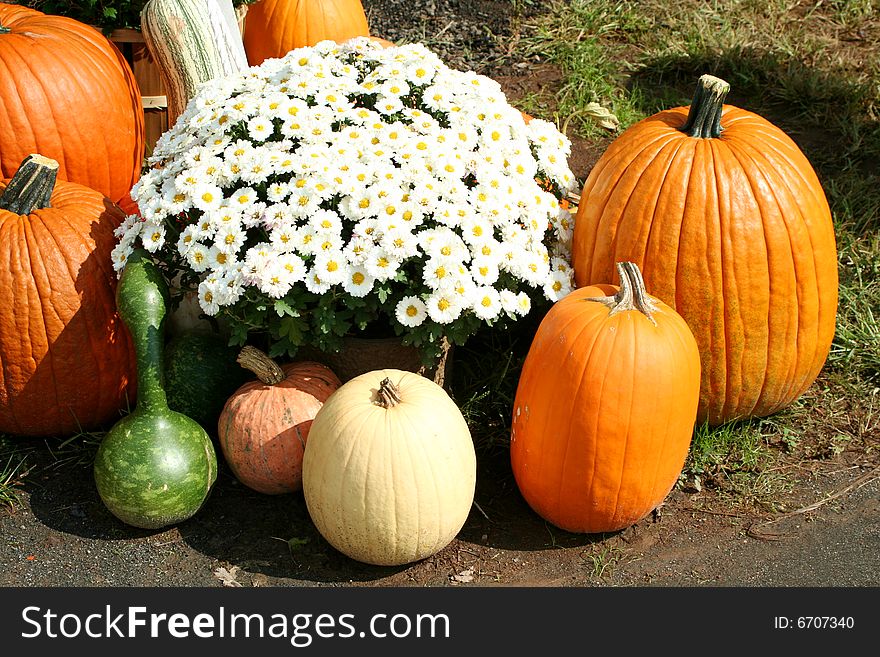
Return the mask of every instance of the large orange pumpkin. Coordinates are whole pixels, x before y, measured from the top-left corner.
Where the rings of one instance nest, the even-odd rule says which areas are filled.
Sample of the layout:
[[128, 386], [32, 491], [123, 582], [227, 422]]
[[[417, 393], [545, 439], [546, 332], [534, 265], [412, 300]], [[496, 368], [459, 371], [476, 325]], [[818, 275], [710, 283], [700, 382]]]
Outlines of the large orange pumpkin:
[[699, 344], [702, 361], [702, 383], [699, 419], [714, 425], [735, 419], [772, 414], [795, 400], [812, 384], [826, 360], [834, 334], [837, 303], [837, 262], [835, 238], [828, 203], [819, 181], [807, 158], [784, 132], [754, 113], [723, 103], [730, 86], [720, 79], [703, 75], [692, 105], [663, 111], [632, 126], [613, 142], [590, 172], [583, 189], [575, 223], [572, 258], [577, 286], [611, 282], [616, 261], [630, 260], [640, 265], [650, 292], [676, 309], [687, 320]]
[[523, 366], [514, 402], [510, 449], [512, 468], [518, 488], [529, 505], [544, 519], [567, 531], [590, 533], [616, 531], [638, 522], [661, 503], [679, 477], [690, 445], [696, 415], [700, 383], [700, 363], [696, 341], [684, 320], [665, 304], [647, 295], [638, 268], [632, 263], [619, 264], [620, 286], [602, 285], [579, 288], [554, 304], [541, 322]]
[[233, 393], [225, 404], [218, 421], [218, 433], [221, 449], [227, 463], [238, 480], [252, 489], [265, 494], [279, 494], [296, 492], [302, 489], [302, 465], [304, 450], [312, 422], [325, 401], [342, 385], [332, 370], [318, 362], [302, 361], [279, 366], [253, 346], [245, 346], [239, 356], [238, 363], [257, 374], [257, 380], [246, 383]]
[[28, 157], [12, 180], [0, 180], [0, 292], [3, 296], [5, 310], [0, 315], [0, 432], [26, 436], [69, 435], [81, 429], [92, 429], [112, 420], [134, 400], [135, 372], [134, 354], [128, 333], [117, 314], [115, 296], [117, 280], [110, 255], [116, 242], [113, 232], [125, 215], [103, 195], [82, 185], [55, 180], [58, 163], [40, 156]]
[[70, 18], [46, 14], [18, 5], [0, 4], [0, 177], [11, 177], [22, 160], [30, 153], [39, 153], [59, 162], [58, 179], [81, 183], [116, 201], [122, 198], [139, 178], [144, 151], [144, 122], [140, 93], [130, 67], [116, 47], [96, 29]]
[[258, 65], [266, 59], [279, 57], [296, 48], [314, 45], [323, 40], [342, 42], [357, 36], [369, 36], [369, 29], [364, 9], [360, 0], [261, 0], [250, 6], [246, 15], [243, 39], [249, 65]]

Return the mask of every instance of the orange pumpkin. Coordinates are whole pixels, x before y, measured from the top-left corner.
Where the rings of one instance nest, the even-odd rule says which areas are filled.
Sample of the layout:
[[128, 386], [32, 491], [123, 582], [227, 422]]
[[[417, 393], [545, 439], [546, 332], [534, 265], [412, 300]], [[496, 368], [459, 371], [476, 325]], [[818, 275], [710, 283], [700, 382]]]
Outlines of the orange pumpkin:
[[647, 295], [639, 270], [632, 262], [619, 264], [620, 286], [604, 285], [579, 288], [554, 304], [540, 324], [522, 369], [514, 403], [510, 451], [512, 469], [519, 489], [531, 508], [546, 520], [567, 531], [588, 533], [616, 531], [638, 522], [662, 502], [680, 475], [691, 441], [697, 409], [700, 381], [699, 353], [693, 335], [682, 318], [667, 305]]
[[58, 179], [80, 183], [101, 193], [115, 202], [127, 194], [139, 177], [144, 153], [144, 120], [139, 89], [129, 65], [115, 46], [94, 28], [70, 18], [46, 14], [18, 5], [0, 4], [0, 178], [11, 177], [22, 160], [30, 153], [39, 153], [59, 162]]
[[314, 45], [323, 40], [342, 42], [356, 36], [370, 36], [365, 12], [360, 0], [260, 0], [250, 6], [246, 15], [243, 39], [248, 61], [251, 66], [260, 64], [266, 59], [279, 57], [296, 48]]
[[113, 232], [123, 218], [123, 212], [102, 194], [78, 184], [55, 180], [58, 163], [38, 155], [27, 158], [12, 179], [0, 181], [0, 289], [6, 300], [0, 323], [0, 432], [25, 436], [70, 435], [80, 429], [94, 429], [112, 420], [134, 400], [135, 374], [134, 353], [128, 332], [117, 314], [115, 295], [117, 281], [110, 255], [116, 241]]
[[342, 385], [339, 379], [327, 366], [314, 362], [297, 362], [279, 366], [257, 349], [246, 345], [238, 358], [238, 362], [255, 373], [259, 379], [244, 384], [227, 399], [218, 421], [218, 433], [221, 449], [227, 463], [239, 481], [252, 489], [265, 494], [281, 494], [302, 490], [302, 459], [312, 421], [328, 397]]
[[740, 418], [769, 415], [791, 403], [811, 385], [827, 358], [835, 328], [838, 274], [835, 238], [829, 207], [818, 178], [803, 153], [785, 133], [756, 114], [723, 103], [730, 86], [720, 79], [703, 75], [692, 105], [663, 111], [629, 128], [606, 150], [585, 181], [575, 222], [572, 259], [577, 286], [611, 282], [616, 261], [631, 260], [639, 265], [651, 292], [681, 313], [696, 336], [702, 359], [702, 383], [699, 419], [714, 425]]

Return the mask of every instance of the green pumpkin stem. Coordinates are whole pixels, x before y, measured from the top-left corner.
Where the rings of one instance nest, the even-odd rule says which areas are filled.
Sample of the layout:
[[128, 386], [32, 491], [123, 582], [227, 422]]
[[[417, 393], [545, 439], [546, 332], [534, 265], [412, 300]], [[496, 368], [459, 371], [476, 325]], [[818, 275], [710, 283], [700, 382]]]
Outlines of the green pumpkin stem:
[[24, 159], [13, 177], [0, 197], [0, 209], [21, 215], [29, 215], [35, 210], [51, 207], [50, 201], [55, 185], [59, 165], [57, 161], [37, 154], [31, 154]]
[[724, 101], [730, 90], [730, 85], [725, 81], [712, 75], [704, 75], [700, 77], [691, 105], [686, 123], [679, 129], [694, 138], [718, 138], [722, 131], [721, 120]]
[[9, 33], [11, 32], [11, 28], [6, 27], [2, 25], [0, 25], [0, 34], [4, 34]]
[[656, 326], [656, 321], [652, 315], [658, 308], [653, 299], [647, 293], [642, 275], [638, 266], [632, 262], [617, 263], [617, 269], [620, 280], [620, 285], [617, 293], [613, 296], [587, 298], [586, 301], [598, 302], [610, 308], [609, 317], [621, 312], [635, 310], [641, 312]]
[[237, 358], [237, 362], [243, 367], [254, 373], [260, 381], [266, 385], [276, 385], [285, 379], [285, 374], [281, 367], [265, 353], [253, 346], [247, 345], [242, 348]]
[[392, 408], [401, 402], [400, 392], [396, 385], [387, 377], [381, 381], [378, 393], [378, 399], [377, 404], [386, 409]]

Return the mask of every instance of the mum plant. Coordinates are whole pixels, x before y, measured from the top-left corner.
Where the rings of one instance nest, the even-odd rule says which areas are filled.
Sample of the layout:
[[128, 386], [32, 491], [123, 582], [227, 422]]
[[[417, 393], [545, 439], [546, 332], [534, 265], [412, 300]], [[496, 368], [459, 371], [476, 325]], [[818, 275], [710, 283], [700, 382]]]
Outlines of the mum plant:
[[573, 219], [561, 200], [577, 183], [567, 163], [571, 142], [548, 121], [528, 120], [508, 103], [498, 83], [487, 77], [451, 69], [421, 43], [385, 48], [363, 37], [341, 44], [328, 41], [294, 51], [237, 74], [205, 83], [172, 128], [159, 139], [145, 172], [132, 191], [142, 216], [129, 216], [118, 230], [113, 266], [121, 272], [132, 249], [140, 245], [150, 252], [179, 295], [196, 293], [203, 314], [223, 321], [236, 345], [262, 334], [272, 355], [294, 355], [302, 345], [335, 352], [346, 334], [381, 329], [420, 349], [427, 363], [441, 352], [442, 338], [460, 345], [484, 324], [503, 325], [527, 314], [535, 301], [556, 301], [573, 288], [570, 252]]

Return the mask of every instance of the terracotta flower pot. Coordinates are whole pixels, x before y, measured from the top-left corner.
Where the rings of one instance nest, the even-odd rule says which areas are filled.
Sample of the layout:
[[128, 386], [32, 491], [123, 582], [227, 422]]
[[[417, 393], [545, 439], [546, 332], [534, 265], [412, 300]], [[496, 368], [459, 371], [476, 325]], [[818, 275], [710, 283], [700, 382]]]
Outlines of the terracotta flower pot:
[[429, 368], [423, 365], [418, 349], [412, 346], [403, 345], [399, 337], [375, 338], [364, 338], [348, 336], [343, 339], [343, 348], [337, 353], [325, 353], [309, 348], [300, 349], [297, 358], [319, 361], [330, 367], [343, 383], [361, 374], [380, 369], [390, 368], [415, 372], [432, 380], [439, 385], [448, 389], [451, 378], [452, 354], [453, 346], [444, 339], [442, 353], [436, 365]]

